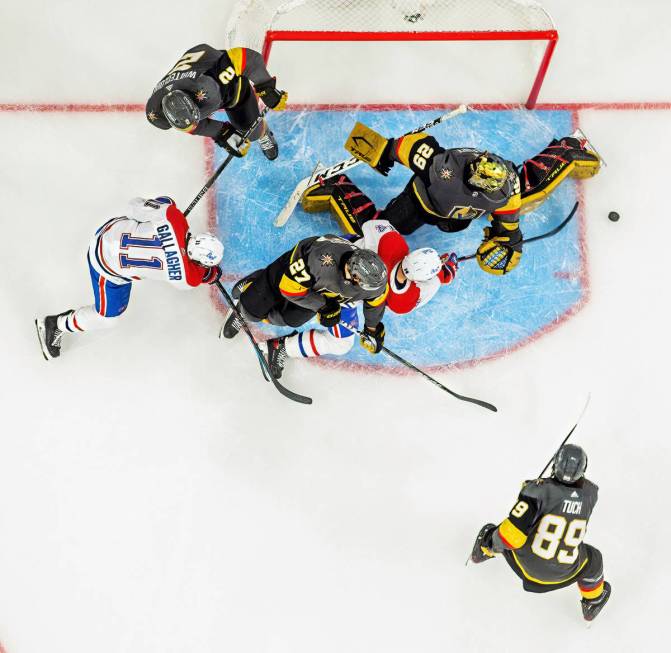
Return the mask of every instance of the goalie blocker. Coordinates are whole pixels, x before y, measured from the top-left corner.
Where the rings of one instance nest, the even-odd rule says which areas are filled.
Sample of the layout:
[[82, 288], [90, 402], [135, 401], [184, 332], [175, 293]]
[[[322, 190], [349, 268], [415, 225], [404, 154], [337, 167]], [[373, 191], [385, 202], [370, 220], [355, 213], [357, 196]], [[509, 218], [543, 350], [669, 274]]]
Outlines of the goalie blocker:
[[568, 136], [551, 142], [541, 153], [517, 166], [492, 153], [471, 148], [444, 149], [433, 136], [423, 133], [411, 134], [389, 140], [361, 123], [357, 123], [347, 139], [346, 149], [385, 176], [397, 162], [409, 168], [413, 174], [405, 189], [380, 212], [358, 188], [345, 192], [329, 189], [331, 184], [316, 184], [306, 190], [302, 198], [303, 208], [307, 211], [330, 209], [347, 233], [359, 233], [361, 224], [374, 217], [387, 220], [402, 234], [410, 234], [426, 223], [447, 232], [456, 232], [465, 229], [475, 219], [486, 215], [491, 223], [484, 231], [484, 237], [476, 257], [481, 268], [489, 273], [500, 275], [508, 273], [518, 265], [522, 255], [522, 234], [519, 228], [519, 216], [540, 206], [566, 177], [583, 178], [597, 174], [600, 168], [600, 160], [597, 154], [586, 147], [586, 140]]

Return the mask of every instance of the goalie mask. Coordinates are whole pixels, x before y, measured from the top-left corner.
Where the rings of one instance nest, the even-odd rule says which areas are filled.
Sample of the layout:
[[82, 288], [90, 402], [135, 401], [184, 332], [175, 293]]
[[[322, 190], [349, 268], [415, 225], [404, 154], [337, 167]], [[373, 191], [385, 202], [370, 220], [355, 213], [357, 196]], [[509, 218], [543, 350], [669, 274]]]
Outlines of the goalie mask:
[[469, 164], [469, 169], [470, 175], [467, 181], [470, 186], [480, 189], [486, 192], [493, 192], [501, 189], [504, 185], [509, 173], [508, 169], [501, 159], [495, 155], [485, 152]]
[[185, 92], [181, 90], [173, 90], [168, 93], [162, 98], [161, 105], [165, 116], [171, 126], [179, 130], [187, 130], [196, 126], [200, 119], [201, 115], [198, 107], [190, 96]]
[[401, 260], [401, 268], [406, 277], [411, 281], [420, 282], [424, 282], [429, 280], [436, 276], [442, 267], [442, 263], [440, 257], [435, 249], [431, 248], [422, 248], [411, 252]]
[[201, 233], [189, 237], [187, 244], [187, 254], [190, 259], [206, 267], [212, 267], [218, 265], [223, 257], [224, 247], [220, 240], [210, 233]]

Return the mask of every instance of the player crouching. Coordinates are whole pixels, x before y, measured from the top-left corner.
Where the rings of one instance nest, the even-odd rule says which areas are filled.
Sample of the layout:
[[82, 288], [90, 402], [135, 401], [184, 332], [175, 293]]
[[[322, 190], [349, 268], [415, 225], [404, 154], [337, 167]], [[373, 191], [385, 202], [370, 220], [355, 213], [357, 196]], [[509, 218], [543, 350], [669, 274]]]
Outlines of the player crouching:
[[[244, 318], [252, 322], [266, 322], [277, 326], [299, 327], [316, 316], [324, 330], [312, 330], [270, 340], [266, 343], [269, 366], [274, 377], [280, 379], [288, 357], [316, 356], [328, 353], [342, 355], [351, 349], [358, 320], [354, 302], [362, 301], [365, 324], [360, 344], [371, 353], [378, 353], [384, 344], [385, 330], [382, 322], [387, 294], [387, 271], [383, 262], [375, 252], [359, 248], [341, 236], [326, 235], [304, 239], [264, 269], [256, 271], [238, 282], [232, 291]], [[231, 312], [220, 332], [226, 338], [234, 338], [242, 326], [235, 312]]]
[[551, 477], [525, 482], [515, 505], [507, 518], [498, 527], [493, 524], [483, 526], [476, 539], [470, 558], [473, 563], [481, 563], [501, 553], [511, 568], [522, 579], [524, 590], [541, 594], [577, 583], [582, 596], [581, 603], [584, 620], [591, 621], [598, 615], [610, 597], [612, 587], [604, 580], [602, 555], [599, 550], [583, 542], [588, 522], [597, 500], [598, 487], [583, 477], [588, 462], [584, 450], [576, 445], [566, 444], [561, 447], [554, 458]]
[[63, 333], [76, 333], [114, 327], [127, 308], [133, 282], [144, 279], [166, 281], [177, 288], [183, 289], [216, 282], [222, 273], [218, 265], [223, 255], [223, 244], [210, 233], [191, 235], [185, 216], [168, 196], [149, 200], [136, 198], [130, 202], [127, 216], [113, 218], [99, 228], [90, 244], [87, 256], [94, 296], [94, 304], [35, 320], [39, 340], [44, 356], [48, 360], [60, 356]]

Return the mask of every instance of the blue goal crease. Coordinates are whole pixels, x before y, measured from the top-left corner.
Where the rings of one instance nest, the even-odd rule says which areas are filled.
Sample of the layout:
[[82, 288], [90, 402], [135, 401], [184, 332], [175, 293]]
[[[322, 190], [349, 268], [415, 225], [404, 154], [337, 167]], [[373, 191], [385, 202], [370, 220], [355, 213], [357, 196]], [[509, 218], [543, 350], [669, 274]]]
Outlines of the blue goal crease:
[[[558, 235], [526, 246], [519, 267], [504, 277], [485, 274], [474, 260], [463, 262], [452, 285], [441, 288], [431, 302], [407, 316], [385, 313], [386, 345], [418, 365], [446, 365], [463, 363], [510, 350], [533, 337], [580, 303], [586, 290], [581, 286], [581, 260], [578, 220], [573, 220]], [[329, 165], [347, 157], [343, 144], [356, 119], [389, 136], [399, 135], [435, 118], [435, 111], [379, 111], [359, 109], [343, 111], [338, 110], [288, 111], [273, 113], [268, 120], [281, 148], [279, 158], [270, 163], [263, 156], [258, 145], [252, 144], [251, 152], [228, 169], [215, 185], [217, 229], [225, 244], [224, 272], [238, 277], [269, 264], [303, 237], [340, 231], [330, 214], [306, 214], [299, 206], [283, 229], [274, 228], [273, 221], [300, 179], [310, 174], [318, 161]], [[572, 132], [571, 111], [511, 111], [469, 112], [430, 130], [441, 144], [447, 147], [468, 146], [491, 150], [517, 163], [541, 151], [552, 139]], [[538, 210], [521, 217], [522, 230], [526, 239], [545, 232], [558, 225], [570, 211], [577, 197], [576, 183], [568, 178]], [[479, 219], [463, 232], [448, 235], [431, 226], [423, 227], [407, 238], [411, 249], [428, 245], [442, 252], [473, 253], [481, 241], [486, 219]], [[386, 178], [363, 165], [351, 171], [352, 178], [381, 209], [403, 189], [412, 173], [398, 164]], [[381, 355], [372, 356], [356, 344], [346, 360], [373, 366], [398, 366], [394, 361]], [[282, 332], [272, 327], [262, 326], [269, 336]], [[223, 159], [224, 152], [217, 150], [215, 166]]]

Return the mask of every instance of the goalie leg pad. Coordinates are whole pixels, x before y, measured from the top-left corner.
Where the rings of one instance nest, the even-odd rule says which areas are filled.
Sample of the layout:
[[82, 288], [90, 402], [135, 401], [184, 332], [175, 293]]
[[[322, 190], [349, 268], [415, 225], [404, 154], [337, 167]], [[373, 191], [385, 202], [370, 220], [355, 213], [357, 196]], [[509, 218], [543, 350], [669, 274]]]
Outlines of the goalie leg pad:
[[330, 210], [344, 232], [353, 235], [362, 236], [361, 224], [372, 218], [377, 212], [375, 205], [345, 174], [331, 179], [319, 181], [304, 192], [301, 198], [301, 206], [308, 213]]
[[524, 161], [519, 170], [519, 174], [522, 185], [522, 205], [520, 213], [525, 214], [538, 208], [552, 193], [567, 176], [578, 179], [588, 178], [597, 174], [601, 166], [600, 157], [594, 152], [585, 148], [583, 143], [578, 139], [570, 136], [559, 140], [554, 140], [540, 153], [531, 159]]

